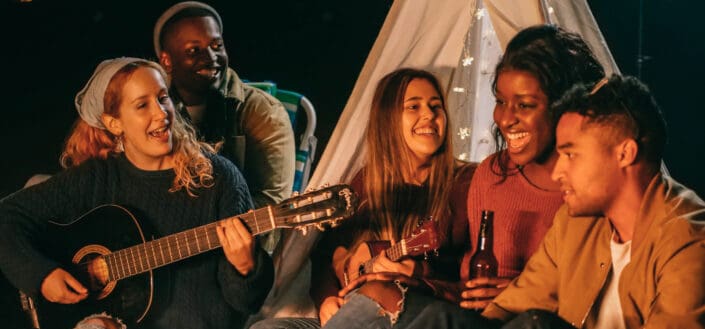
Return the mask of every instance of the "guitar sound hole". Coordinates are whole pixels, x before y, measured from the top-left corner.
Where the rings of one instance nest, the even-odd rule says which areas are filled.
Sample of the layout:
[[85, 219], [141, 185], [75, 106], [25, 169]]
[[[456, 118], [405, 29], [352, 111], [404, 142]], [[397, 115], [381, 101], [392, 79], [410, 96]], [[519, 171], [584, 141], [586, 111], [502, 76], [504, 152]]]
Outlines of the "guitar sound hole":
[[[72, 274], [90, 291], [90, 295], [96, 299], [100, 299], [106, 296], [112, 289], [115, 283], [114, 281], [109, 284], [109, 272], [108, 267], [102, 255], [110, 253], [108, 249], [102, 246], [94, 245], [89, 245], [79, 250], [73, 258], [72, 262], [76, 265]], [[110, 289], [105, 289], [108, 284]]]

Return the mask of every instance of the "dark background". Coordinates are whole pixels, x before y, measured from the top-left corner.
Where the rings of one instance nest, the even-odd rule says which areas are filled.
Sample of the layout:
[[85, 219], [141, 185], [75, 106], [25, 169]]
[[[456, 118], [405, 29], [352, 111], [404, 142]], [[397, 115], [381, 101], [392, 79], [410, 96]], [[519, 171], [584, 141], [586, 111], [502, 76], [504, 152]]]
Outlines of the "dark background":
[[[158, 16], [175, 1], [122, 0], [104, 1], [37, 0], [31, 3], [4, 0], [0, 14], [1, 48], [0, 62], [3, 66], [3, 117], [0, 121], [0, 197], [19, 189], [33, 173], [52, 173], [58, 170], [58, 158], [64, 138], [77, 115], [73, 106], [73, 97], [102, 59], [123, 56], [154, 58], [152, 47], [152, 27]], [[320, 138], [317, 156], [320, 156], [389, 9], [392, 0], [338, 1], [209, 1], [221, 14], [225, 24], [224, 33], [231, 64], [242, 77], [253, 81], [273, 80], [282, 88], [298, 91], [307, 96], [316, 107], [319, 120], [316, 135]], [[643, 10], [643, 54], [648, 56], [641, 70], [642, 79], [651, 87], [665, 114], [671, 132], [665, 160], [672, 175], [705, 197], [705, 175], [699, 162], [705, 149], [704, 125], [705, 71], [705, 29], [702, 20], [703, 4], [699, 1], [650, 0], [645, 2]], [[596, 19], [623, 74], [638, 75], [639, 0], [589, 0]], [[0, 321], [9, 316], [10, 308], [0, 306]], [[3, 288], [0, 295], [12, 299], [13, 291]]]
[[[85, 1], [36, 0], [30, 3], [6, 0], [0, 17], [4, 60], [4, 115], [0, 127], [2, 154], [0, 162], [0, 197], [20, 188], [32, 174], [40, 172], [52, 173], [58, 170], [58, 159], [63, 141], [76, 115], [72, 99], [101, 60], [120, 56], [155, 57], [152, 48], [152, 27], [158, 16], [175, 1], [137, 1], [133, 0]], [[392, 0], [336, 1], [230, 1], [209, 1], [221, 14], [224, 21], [224, 35], [232, 66], [245, 80], [273, 80], [282, 88], [301, 92], [313, 102], [319, 118], [316, 134], [320, 139], [317, 157], [321, 154], [348, 97], [391, 4]], [[645, 2], [643, 10], [643, 54], [647, 57], [641, 71], [642, 79], [651, 87], [665, 114], [671, 133], [665, 159], [666, 165], [675, 178], [705, 196], [705, 175], [695, 159], [705, 150], [703, 92], [705, 72], [705, 28], [701, 21], [702, 2], [650, 0]], [[589, 0], [595, 17], [623, 74], [637, 75], [639, 23], [639, 0]]]

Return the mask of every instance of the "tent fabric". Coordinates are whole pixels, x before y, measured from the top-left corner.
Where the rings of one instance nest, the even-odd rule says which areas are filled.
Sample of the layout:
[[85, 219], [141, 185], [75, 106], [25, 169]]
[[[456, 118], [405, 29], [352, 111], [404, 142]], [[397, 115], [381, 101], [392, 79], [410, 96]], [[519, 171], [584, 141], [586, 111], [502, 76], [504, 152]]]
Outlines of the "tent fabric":
[[[591, 47], [608, 72], [618, 72], [617, 68], [590, 10], [586, 0], [534, 0], [530, 1], [494, 0], [396, 0], [392, 5], [384, 23], [363, 67], [345, 107], [309, 183], [309, 187], [348, 182], [363, 165], [365, 157], [364, 137], [369, 115], [369, 109], [376, 84], [385, 74], [402, 67], [413, 67], [429, 70], [438, 76], [448, 95], [448, 108], [455, 155], [460, 159], [478, 162], [495, 150], [491, 132], [494, 98], [490, 89], [493, 70], [504, 46], [519, 30], [529, 26], [546, 22], [557, 24], [582, 35]], [[308, 256], [320, 233], [310, 231], [307, 236], [295, 231], [287, 233], [280, 253], [275, 254], [276, 276], [274, 285], [258, 317], [304, 316], [315, 317], [317, 313], [309, 298], [310, 270]]]
[[563, 0], [544, 0], [547, 2], [546, 6], [549, 17], [548, 21], [552, 23], [579, 34], [586, 42], [604, 68], [607, 76], [613, 74], [619, 74], [620, 72], [595, 19], [586, 1], [582, 0], [565, 1]]

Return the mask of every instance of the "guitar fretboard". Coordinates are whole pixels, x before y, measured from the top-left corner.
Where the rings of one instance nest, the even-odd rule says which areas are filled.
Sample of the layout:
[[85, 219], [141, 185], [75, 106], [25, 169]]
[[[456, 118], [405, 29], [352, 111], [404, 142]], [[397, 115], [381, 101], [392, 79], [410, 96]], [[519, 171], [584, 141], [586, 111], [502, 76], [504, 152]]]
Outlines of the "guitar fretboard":
[[128, 248], [119, 250], [103, 256], [109, 271], [109, 281], [114, 281], [149, 271], [156, 268], [169, 264], [221, 247], [216, 230], [219, 223], [223, 221], [241, 219], [253, 235], [256, 235], [270, 231], [277, 227], [272, 212], [272, 207], [268, 206], [248, 213], [232, 217], [167, 236]]
[[[406, 240], [401, 240], [400, 242], [384, 250], [388, 258], [393, 261], [398, 261], [403, 257], [408, 255], [406, 248]], [[374, 262], [378, 256], [375, 256], [370, 259], [364, 263], [363, 268], [363, 273], [372, 273], [372, 267]], [[355, 273], [351, 279], [351, 280], [357, 278], [361, 273]]]

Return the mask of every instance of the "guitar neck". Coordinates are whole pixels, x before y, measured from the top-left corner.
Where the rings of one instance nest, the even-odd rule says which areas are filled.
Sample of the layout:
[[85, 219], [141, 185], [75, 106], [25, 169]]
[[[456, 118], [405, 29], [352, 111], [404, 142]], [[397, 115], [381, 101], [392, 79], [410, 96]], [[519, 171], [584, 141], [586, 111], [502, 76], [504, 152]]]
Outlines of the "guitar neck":
[[[389, 259], [395, 262], [399, 261], [404, 257], [408, 255], [406, 248], [406, 240], [403, 239], [398, 243], [384, 250], [385, 253]], [[377, 255], [372, 257], [372, 258], [368, 260], [362, 265], [364, 269], [364, 273], [372, 273], [372, 265], [379, 256]]]
[[109, 281], [115, 281], [152, 270], [217, 248], [222, 247], [216, 231], [219, 222], [240, 218], [253, 235], [265, 233], [277, 227], [272, 213], [271, 205], [263, 208], [184, 231], [121, 250], [103, 256], [109, 271]]

